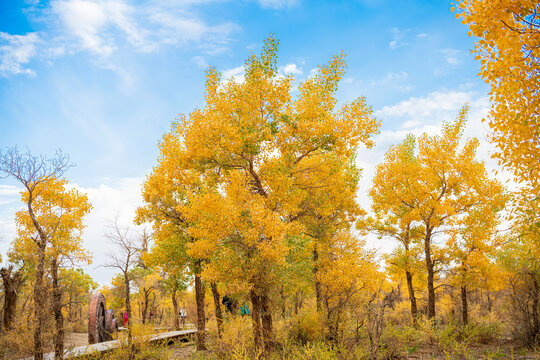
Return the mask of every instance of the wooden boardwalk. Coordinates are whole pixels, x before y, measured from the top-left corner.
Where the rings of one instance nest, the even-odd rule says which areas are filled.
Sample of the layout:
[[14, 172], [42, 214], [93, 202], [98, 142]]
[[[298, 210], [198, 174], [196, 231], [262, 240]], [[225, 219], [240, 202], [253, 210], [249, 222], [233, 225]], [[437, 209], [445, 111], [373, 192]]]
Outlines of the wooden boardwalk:
[[[76, 358], [81, 356], [106, 352], [118, 347], [121, 345], [122, 340], [115, 340], [111, 341], [93, 344], [91, 345], [81, 346], [65, 350], [65, 358]], [[170, 342], [182, 338], [190, 337], [196, 333], [197, 329], [187, 329], [189, 330], [173, 331], [160, 333], [150, 337], [149, 342], [153, 343], [158, 342]], [[54, 360], [54, 352], [44, 354], [44, 360]], [[26, 360], [33, 360], [33, 357], [23, 359]]]

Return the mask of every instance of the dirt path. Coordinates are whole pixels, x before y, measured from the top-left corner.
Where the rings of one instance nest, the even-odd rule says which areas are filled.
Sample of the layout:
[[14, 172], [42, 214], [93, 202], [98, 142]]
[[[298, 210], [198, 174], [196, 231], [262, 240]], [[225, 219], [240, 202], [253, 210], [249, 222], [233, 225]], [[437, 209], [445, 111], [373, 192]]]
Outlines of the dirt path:
[[180, 346], [174, 346], [170, 359], [177, 360], [182, 360], [189, 359], [191, 358], [191, 354], [196, 351], [196, 349], [195, 345], [191, 344], [191, 345], [184, 346], [178, 345]]
[[66, 336], [65, 341], [65, 348], [67, 349], [81, 346], [85, 346], [88, 345], [88, 333], [71, 333]]

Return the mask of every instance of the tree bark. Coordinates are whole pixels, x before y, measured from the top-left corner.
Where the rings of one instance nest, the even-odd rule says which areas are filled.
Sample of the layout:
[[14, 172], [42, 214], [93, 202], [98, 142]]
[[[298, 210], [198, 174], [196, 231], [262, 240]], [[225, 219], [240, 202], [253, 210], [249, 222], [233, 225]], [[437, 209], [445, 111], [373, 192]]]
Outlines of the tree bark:
[[142, 315], [141, 313], [142, 320], [142, 324], [145, 324], [148, 312], [149, 294], [150, 290], [145, 288], [143, 288], [144, 298], [144, 300], [142, 308]]
[[11, 330], [13, 326], [14, 319], [15, 319], [17, 299], [18, 299], [18, 290], [23, 281], [22, 273], [19, 271], [15, 271], [12, 276], [13, 266], [12, 264], [7, 268], [2, 268], [0, 271], [0, 275], [2, 276], [4, 289], [3, 321], [3, 328], [7, 331]]
[[434, 278], [434, 263], [431, 257], [431, 236], [432, 230], [428, 225], [426, 228], [426, 233], [424, 241], [425, 260], [427, 273], [428, 299], [428, 319], [432, 320], [435, 316], [435, 301]]
[[62, 308], [62, 294], [61, 289], [59, 284], [58, 273], [58, 261], [55, 257], [51, 263], [52, 287], [53, 312], [55, 320], [55, 328], [56, 326], [54, 337], [55, 359], [63, 359], [64, 355], [64, 332]]
[[252, 304], [252, 322], [253, 328], [254, 342], [256, 353], [262, 349], [262, 337], [261, 314], [261, 306], [259, 297], [254, 289], [250, 291], [250, 296]]
[[409, 296], [410, 302], [411, 313], [413, 324], [415, 327], [418, 323], [418, 311], [416, 299], [414, 291], [413, 282], [413, 276], [411, 272], [407, 270], [406, 271], [406, 277]]
[[314, 264], [313, 271], [315, 286], [316, 302], [317, 312], [321, 312], [322, 308], [322, 302], [321, 285], [317, 278], [318, 272], [318, 265], [319, 255], [316, 243], [313, 252], [313, 260]]
[[269, 297], [268, 290], [265, 289], [260, 297], [261, 312], [262, 328], [263, 339], [264, 345], [264, 349], [267, 354], [270, 354], [274, 349], [273, 326], [272, 315], [270, 307], [270, 301]]
[[195, 293], [197, 309], [197, 350], [201, 351], [206, 349], [205, 338], [206, 334], [205, 321], [205, 299], [204, 286], [202, 282], [201, 275], [201, 261], [197, 260], [195, 263]]
[[462, 319], [463, 325], [467, 325], [468, 323], [468, 304], [467, 293], [467, 289], [465, 285], [461, 285], [461, 291], [462, 311]]
[[131, 324], [133, 320], [132, 317], [132, 312], [130, 298], [130, 281], [129, 276], [127, 268], [124, 272], [123, 270], [124, 279], [125, 295], [124, 293], [125, 299], [126, 309], [128, 320], [127, 324], [125, 326], [127, 327], [128, 335], [128, 345], [130, 345], [131, 347], [132, 341], [132, 328]]
[[174, 288], [171, 295], [174, 312], [174, 326], [175, 330], [180, 330], [179, 315], [178, 303], [176, 297], [177, 290], [178, 289]]
[[531, 273], [533, 284], [533, 303], [532, 307], [533, 327], [533, 334], [534, 338], [537, 343], [540, 335], [540, 321], [538, 309], [540, 300], [540, 287], [536, 277], [536, 273]]
[[215, 311], [215, 315], [217, 324], [218, 334], [219, 338], [222, 338], [223, 330], [223, 317], [221, 307], [220, 299], [220, 295], [218, 291], [217, 285], [215, 282], [211, 282], [211, 287], [214, 301]]
[[33, 353], [35, 360], [43, 360], [43, 343], [42, 336], [44, 319], [45, 297], [45, 289], [43, 285], [44, 270], [45, 264], [45, 253], [46, 243], [44, 238], [41, 241], [37, 242], [38, 248], [38, 258], [35, 275], [34, 294], [33, 292], [34, 302], [34, 311], [35, 325], [33, 337], [34, 340]]

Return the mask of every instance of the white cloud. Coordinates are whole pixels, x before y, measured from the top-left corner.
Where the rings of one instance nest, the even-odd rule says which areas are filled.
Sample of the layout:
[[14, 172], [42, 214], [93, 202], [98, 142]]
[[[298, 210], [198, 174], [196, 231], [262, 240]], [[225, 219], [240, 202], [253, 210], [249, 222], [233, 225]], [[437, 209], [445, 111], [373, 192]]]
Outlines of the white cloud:
[[291, 63], [282, 67], [281, 71], [282, 71], [284, 75], [302, 75], [303, 73], [302, 68], [293, 63]]
[[40, 42], [40, 38], [37, 33], [29, 33], [25, 35], [12, 35], [4, 32], [0, 32], [0, 75], [5, 77], [11, 74], [25, 74], [29, 76], [36, 76], [35, 71], [24, 67], [36, 54], [36, 45]]
[[392, 28], [391, 31], [392, 35], [392, 39], [389, 44], [389, 48], [393, 50], [406, 45], [409, 44], [403, 41], [405, 36], [409, 31], [409, 29], [401, 30], [397, 28]]
[[289, 8], [294, 6], [298, 4], [300, 2], [297, 0], [256, 0], [262, 7], [267, 8], [276, 9]]
[[461, 54], [461, 51], [455, 49], [447, 48], [439, 51], [444, 55], [445, 59], [446, 62], [451, 65], [457, 65], [461, 63], [461, 59], [459, 59], [459, 55]]
[[80, 48], [104, 57], [110, 56], [119, 46], [129, 46], [139, 52], [150, 52], [155, 51], [163, 45], [184, 45], [188, 43], [196, 43], [202, 46], [211, 48], [220, 47], [227, 41], [230, 34], [239, 29], [238, 25], [229, 22], [214, 24], [209, 24], [191, 12], [190, 7], [195, 5], [195, 2], [156, 2], [136, 6], [122, 0], [57, 0], [51, 3], [52, 14], [60, 19], [62, 27], [59, 31], [68, 44], [70, 38], [75, 38]]
[[420, 121], [424, 121], [434, 116], [440, 116], [444, 111], [445, 115], [460, 108], [464, 104], [472, 99], [475, 94], [473, 92], [451, 91], [437, 91], [423, 97], [412, 97], [397, 104], [390, 106], [386, 106], [376, 112], [376, 115], [380, 117], [406, 117], [410, 120]]
[[228, 69], [222, 72], [222, 81], [228, 81], [229, 79], [233, 79], [238, 83], [243, 83], [244, 81], [244, 76], [245, 68], [243, 65], [234, 68]]
[[209, 65], [206, 60], [203, 56], [194, 56], [192, 59], [192, 60], [198, 67], [203, 68], [207, 68]]
[[371, 85], [379, 87], [382, 86], [386, 87], [391, 88], [400, 92], [405, 92], [403, 93], [409, 92], [412, 88], [407, 81], [408, 77], [408, 73], [404, 71], [397, 72], [389, 72], [382, 78], [371, 81]]

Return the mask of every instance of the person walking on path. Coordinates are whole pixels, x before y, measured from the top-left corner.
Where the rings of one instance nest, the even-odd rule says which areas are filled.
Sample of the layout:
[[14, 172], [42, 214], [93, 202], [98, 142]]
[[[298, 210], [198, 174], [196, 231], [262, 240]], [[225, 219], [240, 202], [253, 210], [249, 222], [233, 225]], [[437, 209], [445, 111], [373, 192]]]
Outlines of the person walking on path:
[[124, 327], [126, 327], [128, 322], [128, 315], [127, 311], [125, 311], [124, 316]]

